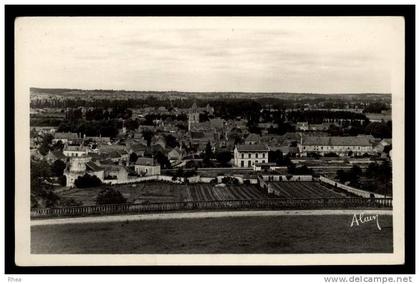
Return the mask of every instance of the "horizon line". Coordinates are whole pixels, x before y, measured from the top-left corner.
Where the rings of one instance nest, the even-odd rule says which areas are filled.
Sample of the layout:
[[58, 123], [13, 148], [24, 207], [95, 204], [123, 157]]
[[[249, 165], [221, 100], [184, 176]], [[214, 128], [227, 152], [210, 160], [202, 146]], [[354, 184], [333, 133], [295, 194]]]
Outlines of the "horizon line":
[[365, 94], [388, 95], [392, 95], [391, 92], [354, 92], [326, 92], [322, 93], [318, 92], [298, 92], [276, 91], [191, 91], [169, 90], [138, 90], [116, 89], [90, 89], [74, 88], [52, 87], [30, 87], [30, 91], [32, 89], [55, 90], [53, 89], [67, 90], [90, 91], [120, 92], [141, 92], [145, 93], [149, 92], [158, 93], [165, 93], [169, 92], [180, 93], [197, 93], [202, 94], [215, 93], [224, 94], [222, 93], [253, 94], [285, 94], [308, 95], [358, 95]]

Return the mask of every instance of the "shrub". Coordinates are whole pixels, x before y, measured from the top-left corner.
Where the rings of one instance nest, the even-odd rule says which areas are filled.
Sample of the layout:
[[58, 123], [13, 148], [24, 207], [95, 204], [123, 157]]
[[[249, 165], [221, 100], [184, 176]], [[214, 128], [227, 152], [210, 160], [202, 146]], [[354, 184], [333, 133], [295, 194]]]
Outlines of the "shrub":
[[309, 157], [316, 158], [314, 159], [319, 159], [321, 157], [320, 154], [319, 154], [315, 152], [310, 152], [306, 155]]
[[66, 168], [66, 164], [62, 161], [60, 160], [56, 160], [51, 166], [51, 172], [54, 176], [58, 177], [62, 176], [65, 168]]
[[60, 176], [58, 179], [59, 184], [63, 186], [66, 186], [66, 176], [62, 175], [64, 176]]
[[230, 184], [238, 185], [239, 184], [239, 180], [233, 177], [223, 177], [222, 179], [222, 183], [229, 185]]
[[339, 156], [335, 153], [331, 152], [327, 153], [326, 154], [325, 152], [324, 157], [337, 157]]
[[74, 183], [76, 187], [81, 188], [93, 187], [101, 185], [102, 183], [100, 179], [98, 177], [89, 175], [90, 174], [85, 174], [84, 176], [80, 176], [76, 179]]
[[62, 198], [60, 201], [60, 206], [63, 207], [81, 206], [83, 205], [82, 202], [78, 201], [74, 200], [76, 199], [70, 198]]
[[120, 192], [111, 188], [105, 188], [105, 189], [99, 192], [96, 199], [96, 203], [97, 205], [108, 204], [117, 204], [126, 203], [126, 200]]

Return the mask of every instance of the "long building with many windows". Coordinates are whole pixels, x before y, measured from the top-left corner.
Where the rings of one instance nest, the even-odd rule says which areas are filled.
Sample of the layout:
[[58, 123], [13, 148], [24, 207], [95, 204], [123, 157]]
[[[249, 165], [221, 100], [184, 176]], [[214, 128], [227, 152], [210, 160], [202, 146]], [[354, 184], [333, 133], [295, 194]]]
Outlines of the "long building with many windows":
[[373, 154], [373, 148], [372, 144], [367, 137], [361, 136], [344, 137], [336, 136], [324, 136], [322, 137], [310, 136], [303, 137], [298, 145], [299, 152], [301, 156], [306, 156], [310, 153], [316, 153], [322, 155], [322, 156], [328, 153], [332, 153], [336, 154], [340, 156], [360, 156], [364, 154]]

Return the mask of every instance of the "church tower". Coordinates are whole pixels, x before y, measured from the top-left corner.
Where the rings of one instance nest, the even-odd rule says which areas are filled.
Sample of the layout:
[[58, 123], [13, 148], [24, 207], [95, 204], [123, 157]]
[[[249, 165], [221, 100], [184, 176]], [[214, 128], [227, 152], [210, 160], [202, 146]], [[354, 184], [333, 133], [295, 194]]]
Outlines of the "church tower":
[[188, 116], [188, 131], [191, 131], [192, 126], [199, 123], [199, 114], [196, 103], [194, 101], [194, 103], [190, 109]]

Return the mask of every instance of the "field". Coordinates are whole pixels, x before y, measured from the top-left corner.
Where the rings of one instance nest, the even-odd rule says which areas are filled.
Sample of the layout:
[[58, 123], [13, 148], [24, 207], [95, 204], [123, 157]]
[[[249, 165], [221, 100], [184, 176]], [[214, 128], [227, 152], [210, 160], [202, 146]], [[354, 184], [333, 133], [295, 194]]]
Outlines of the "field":
[[271, 184], [277, 193], [276, 197], [281, 198], [289, 198], [293, 199], [306, 198], [343, 198], [347, 196], [345, 192], [335, 191], [319, 184], [320, 183], [314, 182], [273, 182], [269, 184]]
[[98, 223], [35, 226], [31, 227], [31, 252], [37, 254], [131, 254], [154, 253], [173, 254], [182, 253], [337, 253], [391, 253], [393, 249], [392, 228], [392, 216], [379, 216], [379, 222], [382, 230], [378, 230], [374, 221], [360, 226], [350, 227], [353, 215], [322, 215], [320, 216], [276, 216], [236, 217], [132, 221], [128, 222]]
[[[113, 186], [114, 189], [118, 190], [127, 198], [127, 202], [168, 202], [191, 201], [220, 200], [263, 199], [270, 197], [255, 185], [233, 185], [222, 188], [214, 187], [209, 184], [196, 184], [184, 185], [155, 182], [142, 183], [129, 185], [123, 185]], [[83, 205], [95, 205], [96, 196], [105, 186], [80, 189], [76, 188], [59, 190], [61, 191], [57, 193], [61, 196], [72, 198], [83, 203]]]
[[[232, 200], [265, 199], [272, 197], [265, 192], [256, 185], [231, 185], [224, 187], [215, 187], [209, 184], [194, 184], [184, 185], [159, 182], [149, 182], [136, 184], [111, 186], [115, 189], [120, 191], [129, 203], [142, 203], [147, 202], [151, 203], [170, 202], [197, 201]], [[330, 189], [315, 182], [272, 182], [271, 184], [277, 193], [276, 198], [300, 199], [305, 198], [343, 198], [347, 196], [345, 192]], [[68, 189], [65, 188], [57, 192], [61, 196], [75, 199], [85, 205], [95, 205], [97, 195], [105, 186], [80, 189], [76, 188]]]

